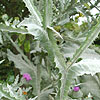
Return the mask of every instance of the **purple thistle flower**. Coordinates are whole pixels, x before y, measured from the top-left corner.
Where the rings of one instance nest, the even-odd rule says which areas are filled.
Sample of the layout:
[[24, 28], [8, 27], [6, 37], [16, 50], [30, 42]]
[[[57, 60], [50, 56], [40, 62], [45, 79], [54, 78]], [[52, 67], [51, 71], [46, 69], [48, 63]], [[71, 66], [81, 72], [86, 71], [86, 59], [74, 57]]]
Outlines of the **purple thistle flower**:
[[78, 86], [76, 86], [72, 89], [76, 92], [78, 92], [80, 89], [80, 87]]
[[23, 75], [24, 80], [25, 78], [27, 82], [28, 81], [32, 80], [31, 76], [29, 75], [31, 74], [25, 73]]

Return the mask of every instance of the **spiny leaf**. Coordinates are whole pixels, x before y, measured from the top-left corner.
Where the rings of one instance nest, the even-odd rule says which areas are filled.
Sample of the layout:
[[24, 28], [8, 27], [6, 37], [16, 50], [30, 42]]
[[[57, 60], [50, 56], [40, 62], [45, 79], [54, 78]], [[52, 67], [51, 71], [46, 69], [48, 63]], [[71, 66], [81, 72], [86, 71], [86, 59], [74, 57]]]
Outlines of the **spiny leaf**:
[[65, 0], [59, 0], [61, 7], [62, 12], [64, 9], [65, 4]]
[[[86, 49], [87, 48], [91, 45], [91, 43], [95, 40], [98, 35], [100, 31], [100, 19], [99, 19], [97, 24], [90, 30], [88, 35], [85, 41], [84, 42], [76, 52], [70, 62], [67, 62], [70, 64], [68, 64], [66, 69], [67, 73], [69, 69], [70, 71], [70, 67], [76, 62], [79, 57]], [[66, 96], [69, 94], [67, 94], [68, 90], [68, 84], [70, 84], [70, 81], [67, 80], [70, 79], [67, 75], [67, 79], [66, 88], [63, 90], [65, 90], [64, 94], [65, 92], [64, 96], [64, 100], [66, 100]], [[84, 70], [89, 70], [87, 68]], [[71, 74], [75, 74], [73, 73], [71, 72]], [[80, 69], [75, 68], [78, 70]], [[73, 71], [75, 71], [74, 69]], [[93, 69], [93, 68], [92, 67], [92, 69]], [[81, 74], [81, 71], [80, 72]]]
[[25, 29], [17, 28], [14, 28], [10, 26], [6, 26], [5, 24], [0, 24], [0, 30], [10, 32], [25, 33], [27, 34], [29, 32]]
[[73, 58], [71, 60], [71, 64], [68, 65], [67, 69], [74, 63], [75, 63], [79, 56], [88, 48], [97, 37], [100, 31], [100, 19], [99, 17], [98, 23], [90, 30], [86, 39], [84, 42], [76, 52], [73, 56]]
[[[32, 80], [29, 82], [28, 83], [31, 84], [34, 87], [34, 91], [33, 91], [35, 95], [37, 92], [36, 91], [37, 91], [36, 86], [37, 84], [36, 84], [36, 77], [35, 77], [35, 74], [34, 74], [32, 66], [29, 66], [29, 64], [22, 59], [22, 56], [19, 54], [18, 55], [14, 55], [10, 50], [8, 50], [8, 54], [7, 55], [8, 55], [8, 58], [10, 61], [13, 61], [15, 65], [16, 68], [18, 68], [23, 76], [24, 73], [29, 73], [31, 76], [32, 77]], [[27, 82], [26, 83], [27, 83]]]
[[53, 6], [53, 1], [51, 0], [45, 0], [44, 4], [45, 2], [44, 7], [44, 11], [43, 22], [44, 28], [45, 28], [50, 25], [51, 25], [53, 12], [52, 11], [52, 6], [53, 8], [52, 4]]
[[48, 34], [50, 41], [52, 45], [52, 47], [54, 54], [55, 59], [56, 67], [59, 68], [59, 72], [60, 72], [62, 76], [61, 79], [61, 83], [60, 92], [60, 96], [59, 98], [58, 96], [59, 100], [62, 100], [64, 92], [65, 85], [66, 81], [65, 78], [66, 80], [66, 71], [65, 70], [66, 66], [65, 61], [61, 53], [60, 52], [60, 51], [56, 43], [55, 39], [53, 35], [53, 31], [49, 29], [48, 30]]
[[0, 43], [3, 44], [3, 41], [1, 31], [0, 34]]
[[48, 26], [49, 30], [50, 29], [55, 33], [62, 39], [64, 38], [60, 35], [60, 33], [56, 31], [53, 27]]
[[5, 61], [3, 60], [1, 60], [0, 63], [1, 64]]
[[[73, 56], [73, 55], [80, 46], [80, 45], [77, 44], [73, 41], [65, 41], [67, 42], [61, 45], [62, 47], [61, 46], [61, 51], [66, 59], [68, 57], [72, 58]], [[99, 54], [95, 52], [95, 50], [88, 48], [80, 55], [80, 58], [85, 59], [94, 59], [95, 58], [100, 59], [100, 55]]]
[[4, 97], [10, 100], [10, 99], [13, 100], [17, 100], [13, 97], [11, 97], [9, 93], [8, 93], [3, 90], [4, 86], [3, 88], [1, 83], [0, 85], [0, 100], [3, 96]]
[[[100, 60], [97, 59], [86, 59], [81, 61], [80, 62], [76, 63], [69, 70], [67, 74], [67, 83], [66, 86], [67, 88], [66, 88], [66, 94], [67, 94], [67, 92], [68, 92], [69, 88], [72, 85], [72, 81], [77, 78], [78, 76], [81, 76], [85, 74], [91, 74], [92, 75], [91, 78], [90, 78], [87, 80], [87, 79], [85, 81], [90, 82], [89, 79], [91, 80], [92, 76], [95, 75], [95, 74], [100, 72]], [[83, 84], [82, 85], [80, 84], [80, 86], [82, 86], [83, 88], [82, 91], [87, 93], [88, 96], [89, 91], [91, 93], [95, 94], [97, 96], [100, 98], [100, 96], [98, 95], [98, 93], [96, 94], [95, 93], [97, 89], [95, 90], [92, 89], [95, 88], [96, 85], [96, 88], [98, 88], [98, 86], [97, 86], [97, 81], [96, 80], [95, 81], [92, 79], [91, 84], [90, 83], [89, 84], [85, 83]], [[88, 85], [91, 86], [91, 85], [95, 85], [94, 87], [90, 87], [91, 89], [89, 89], [87, 90], [85, 89], [85, 91], [84, 91], [84, 88], [86, 88], [86, 87], [83, 87], [83, 85], [89, 86]], [[82, 78], [82, 81], [84, 81]], [[88, 77], [87, 75], [86, 77]], [[97, 90], [100, 91], [100, 90]], [[84, 76], [83, 77], [84, 77]], [[86, 84], [87, 84], [87, 85]], [[66, 99], [65, 100], [66, 100]]]
[[43, 25], [41, 24], [42, 20], [41, 18], [42, 18], [39, 12], [34, 5], [33, 0], [22, 0], [25, 2], [26, 6], [34, 18], [38, 23], [39, 25]]
[[35, 36], [35, 39], [39, 40], [41, 45], [45, 48], [46, 51], [47, 49], [49, 57], [51, 62], [53, 62], [54, 57], [52, 56], [54, 55], [52, 49], [51, 44], [48, 37], [47, 33], [41, 26], [36, 24], [32, 18], [32, 16], [28, 17], [30, 18], [25, 18], [20, 24], [19, 26], [27, 26], [27, 28], [28, 32], [34, 36]]

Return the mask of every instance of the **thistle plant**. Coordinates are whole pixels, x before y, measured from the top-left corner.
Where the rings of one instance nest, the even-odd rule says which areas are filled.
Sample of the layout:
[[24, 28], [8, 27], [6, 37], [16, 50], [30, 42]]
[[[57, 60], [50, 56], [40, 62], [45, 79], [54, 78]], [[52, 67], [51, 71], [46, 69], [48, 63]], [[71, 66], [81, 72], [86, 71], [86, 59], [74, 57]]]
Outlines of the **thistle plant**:
[[23, 75], [24, 80], [25, 78], [27, 82], [28, 81], [32, 80], [31, 76], [29, 75], [31, 74], [25, 73]]
[[[4, 97], [10, 99], [10, 97], [15, 98], [11, 100], [71, 100], [75, 99], [80, 100], [91, 99], [88, 94], [91, 94], [94, 100], [100, 100], [100, 88], [99, 90], [100, 80], [99, 74], [100, 70], [100, 53], [97, 47], [91, 43], [98, 37], [100, 30], [100, 18], [96, 15], [97, 19], [93, 20], [93, 22], [90, 21], [89, 18], [93, 19], [92, 15], [87, 14], [84, 9], [90, 10], [88, 4], [91, 1], [87, 0], [88, 1], [82, 0], [78, 1], [68, 0], [38, 0], [40, 1], [32, 0], [22, 0], [30, 13], [28, 18], [24, 18], [21, 22], [18, 20], [9, 21], [9, 18], [5, 20], [0, 25], [1, 34], [9, 41], [16, 50], [16, 54], [12, 49], [7, 48], [7, 57], [9, 61], [14, 63], [15, 67], [19, 69], [20, 74], [24, 77], [20, 79], [21, 85], [30, 86], [32, 87], [31, 93], [31, 97], [26, 91], [22, 91], [21, 87], [17, 87], [20, 89], [22, 98], [17, 98], [15, 94], [15, 96], [9, 95], [9, 98], [5, 94], [1, 95], [1, 98]], [[85, 16], [87, 19], [87, 25], [85, 22], [81, 25], [78, 25], [78, 20], [73, 18], [73, 14], [78, 14], [77, 18]], [[13, 40], [12, 35], [17, 35], [17, 39]], [[13, 88], [9, 85], [10, 89]], [[78, 59], [81, 58], [81, 60]], [[91, 7], [92, 8], [93, 4]], [[72, 90], [71, 88], [72, 85]]]

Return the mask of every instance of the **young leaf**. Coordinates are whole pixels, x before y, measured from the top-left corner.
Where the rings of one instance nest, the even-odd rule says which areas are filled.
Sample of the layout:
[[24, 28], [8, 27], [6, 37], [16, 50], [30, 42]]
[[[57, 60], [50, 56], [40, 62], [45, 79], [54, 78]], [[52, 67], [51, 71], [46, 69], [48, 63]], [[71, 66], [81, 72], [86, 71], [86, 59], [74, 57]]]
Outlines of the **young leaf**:
[[27, 40], [24, 44], [24, 48], [25, 52], [29, 52], [30, 50], [30, 41]]
[[4, 87], [1, 83], [0, 85], [0, 100], [3, 96], [4, 97], [10, 100], [17, 100], [15, 98], [10, 96], [10, 93], [6, 93], [8, 92], [4, 91]]

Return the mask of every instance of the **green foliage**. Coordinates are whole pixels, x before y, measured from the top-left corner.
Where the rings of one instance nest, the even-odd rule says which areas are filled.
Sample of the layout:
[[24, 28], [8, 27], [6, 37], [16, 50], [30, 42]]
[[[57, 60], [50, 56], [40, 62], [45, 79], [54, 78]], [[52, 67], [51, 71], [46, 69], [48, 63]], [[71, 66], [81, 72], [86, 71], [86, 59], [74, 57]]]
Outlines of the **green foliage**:
[[25, 96], [23, 95], [22, 94], [23, 90], [19, 87], [18, 79], [20, 78], [17, 76], [14, 83], [12, 85], [6, 84], [0, 84], [0, 100], [3, 96], [4, 97], [8, 100], [23, 100], [24, 99], [25, 100]]
[[30, 41], [26, 41], [24, 45], [25, 52], [29, 52], [30, 50]]

